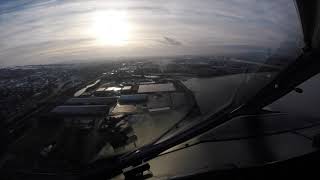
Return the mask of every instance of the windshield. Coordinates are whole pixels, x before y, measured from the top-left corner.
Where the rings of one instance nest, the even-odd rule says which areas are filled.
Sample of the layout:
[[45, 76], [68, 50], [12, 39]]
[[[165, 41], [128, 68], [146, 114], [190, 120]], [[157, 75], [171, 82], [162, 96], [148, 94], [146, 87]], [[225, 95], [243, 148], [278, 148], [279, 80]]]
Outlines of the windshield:
[[304, 45], [299, 17], [293, 0], [274, 1], [240, 1], [236, 0], [218, 1], [171, 0], [159, 1], [136, 1], [132, 0], [110, 1], [32, 1], [0, 1], [0, 118], [1, 138], [6, 146], [1, 153], [0, 169], [28, 172], [40, 171], [45, 172], [70, 171], [100, 161], [111, 161], [122, 155], [159, 140], [164, 137], [173, 137], [177, 132], [190, 127], [197, 122], [231, 104], [236, 105], [243, 103], [259, 91], [290, 63], [299, 56]]

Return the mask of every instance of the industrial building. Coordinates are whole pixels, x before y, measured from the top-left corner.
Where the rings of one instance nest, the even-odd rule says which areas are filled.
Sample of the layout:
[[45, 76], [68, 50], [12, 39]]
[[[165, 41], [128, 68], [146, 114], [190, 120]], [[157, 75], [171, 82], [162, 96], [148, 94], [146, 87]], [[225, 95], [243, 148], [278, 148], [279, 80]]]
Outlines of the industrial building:
[[140, 113], [144, 112], [142, 110], [142, 109], [134, 105], [122, 105], [118, 104], [110, 110], [110, 115], [128, 115]]
[[111, 92], [112, 91], [117, 92], [121, 90], [123, 88], [119, 87], [109, 87], [104, 90], [107, 91]]
[[65, 105], [111, 105], [116, 103], [117, 102], [117, 98], [113, 97], [87, 97], [85, 98], [71, 98], [65, 102]]
[[132, 86], [124, 86], [123, 88], [122, 86], [121, 93], [122, 94], [128, 94], [132, 93]]
[[139, 85], [138, 92], [139, 93], [150, 93], [167, 92], [172, 92], [176, 91], [176, 89], [173, 83], [162, 83], [160, 84], [145, 84]]
[[123, 88], [119, 87], [106, 87], [108, 88], [100, 87], [102, 88], [98, 88], [94, 93], [94, 95], [100, 97], [111, 96], [118, 95], [119, 94], [121, 89]]
[[51, 111], [51, 113], [63, 116], [94, 116], [107, 114], [109, 110], [109, 106], [105, 105], [69, 105], [61, 105], [63, 106], [58, 106]]
[[121, 95], [118, 100], [119, 103], [121, 104], [125, 104], [140, 103], [146, 102], [148, 100], [148, 96], [145, 94], [134, 94], [132, 95]]
[[[100, 142], [98, 136], [94, 131], [102, 120], [106, 117], [109, 112], [109, 105], [62, 105], [58, 106], [51, 111], [52, 114], [62, 117], [64, 121], [64, 129], [61, 136], [60, 140], [57, 144], [57, 148], [60, 149], [64, 157], [65, 155], [69, 160], [83, 162], [87, 162], [91, 160], [95, 155], [97, 150], [97, 146]], [[73, 98], [69, 100], [69, 103], [81, 103], [85, 100], [88, 100], [90, 102], [98, 102], [104, 99], [78, 98]], [[79, 149], [75, 151], [74, 147], [78, 147]]]

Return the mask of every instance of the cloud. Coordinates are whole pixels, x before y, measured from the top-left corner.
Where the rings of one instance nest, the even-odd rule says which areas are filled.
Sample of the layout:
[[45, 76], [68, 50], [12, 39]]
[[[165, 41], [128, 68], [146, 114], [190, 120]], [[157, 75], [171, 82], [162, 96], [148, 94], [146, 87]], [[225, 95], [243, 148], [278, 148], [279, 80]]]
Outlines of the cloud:
[[[164, 0], [160, 2], [144, 0], [126, 0], [108, 1], [100, 0], [92, 1], [76, 0], [72, 1], [52, 0], [28, 0], [24, 1], [0, 1], [0, 66], [33, 63], [48, 63], [79, 58], [86, 59], [105, 58], [119, 56], [152, 56], [179, 55], [192, 53], [197, 54], [219, 54], [219, 52], [230, 53], [239, 52], [237, 48], [246, 53], [252, 49], [256, 51], [266, 49], [276, 50], [288, 45], [287, 41], [299, 48], [303, 40], [296, 9], [292, 0], [272, 1], [238, 0], [203, 0], [199, 1], [189, 0]], [[115, 47], [99, 45], [96, 41], [97, 37], [91, 31], [94, 16], [96, 11], [111, 11], [126, 12], [128, 22], [131, 26], [131, 33], [127, 45]]]
[[166, 37], [166, 36], [162, 38], [166, 41], [162, 41], [165, 43], [170, 45], [181, 46], [182, 44], [182, 43], [172, 38]]

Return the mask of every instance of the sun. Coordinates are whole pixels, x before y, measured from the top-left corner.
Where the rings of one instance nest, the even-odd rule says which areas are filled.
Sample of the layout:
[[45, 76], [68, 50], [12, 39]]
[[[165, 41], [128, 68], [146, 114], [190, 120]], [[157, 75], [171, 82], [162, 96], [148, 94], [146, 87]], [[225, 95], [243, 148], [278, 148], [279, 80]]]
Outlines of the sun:
[[126, 13], [122, 11], [99, 11], [101, 12], [96, 12], [94, 13], [92, 22], [91, 33], [93, 35], [96, 40], [98, 44], [102, 45], [121, 46], [128, 44], [128, 43], [130, 36], [131, 27], [129, 23], [128, 18]]

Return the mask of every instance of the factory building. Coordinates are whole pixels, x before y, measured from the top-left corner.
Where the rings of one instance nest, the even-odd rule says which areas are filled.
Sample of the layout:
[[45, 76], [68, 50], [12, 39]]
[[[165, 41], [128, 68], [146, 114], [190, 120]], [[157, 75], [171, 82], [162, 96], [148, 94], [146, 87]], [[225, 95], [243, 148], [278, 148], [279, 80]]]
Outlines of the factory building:
[[[86, 163], [91, 161], [95, 157], [96, 153], [99, 149], [98, 145], [102, 142], [98, 137], [97, 133], [94, 133], [101, 121], [106, 117], [109, 112], [109, 105], [62, 105], [52, 109], [51, 113], [64, 119], [64, 127], [59, 140], [56, 148], [60, 150], [62, 156], [66, 157], [66, 159], [73, 161], [77, 161], [81, 163]], [[68, 103], [73, 102], [71, 103], [82, 101], [77, 98], [75, 99], [71, 99]], [[95, 99], [97, 101], [101, 101], [99, 100]]]
[[63, 106], [58, 106], [51, 111], [51, 113], [63, 116], [92, 116], [103, 115], [107, 113], [109, 109], [110, 108], [106, 105], [66, 105], [61, 105]]
[[132, 90], [132, 86], [124, 86], [123, 88], [122, 86], [121, 93], [122, 94], [131, 94], [133, 89]]
[[145, 94], [135, 94], [131, 95], [121, 95], [118, 100], [119, 103], [122, 104], [133, 104], [137, 103], [137, 104], [146, 102], [148, 100], [148, 96]]
[[95, 96], [100, 97], [115, 96], [120, 94], [120, 90], [123, 88], [119, 87], [106, 87], [108, 88], [100, 87], [102, 88], [98, 88], [94, 93]]
[[70, 98], [67, 102], [66, 100], [65, 105], [111, 105], [116, 103], [117, 102], [117, 98], [113, 97], [92, 97], [88, 98]]
[[172, 92], [176, 91], [176, 89], [173, 83], [163, 83], [161, 84], [145, 84], [139, 85], [138, 92], [139, 93], [153, 93], [168, 92]]
[[65, 123], [66, 128], [67, 127], [75, 127], [81, 130], [88, 130], [88, 131], [92, 129], [94, 124], [104, 118], [109, 112], [109, 106], [107, 105], [61, 105], [63, 106], [58, 106], [51, 111], [51, 114], [59, 116], [63, 118]]

